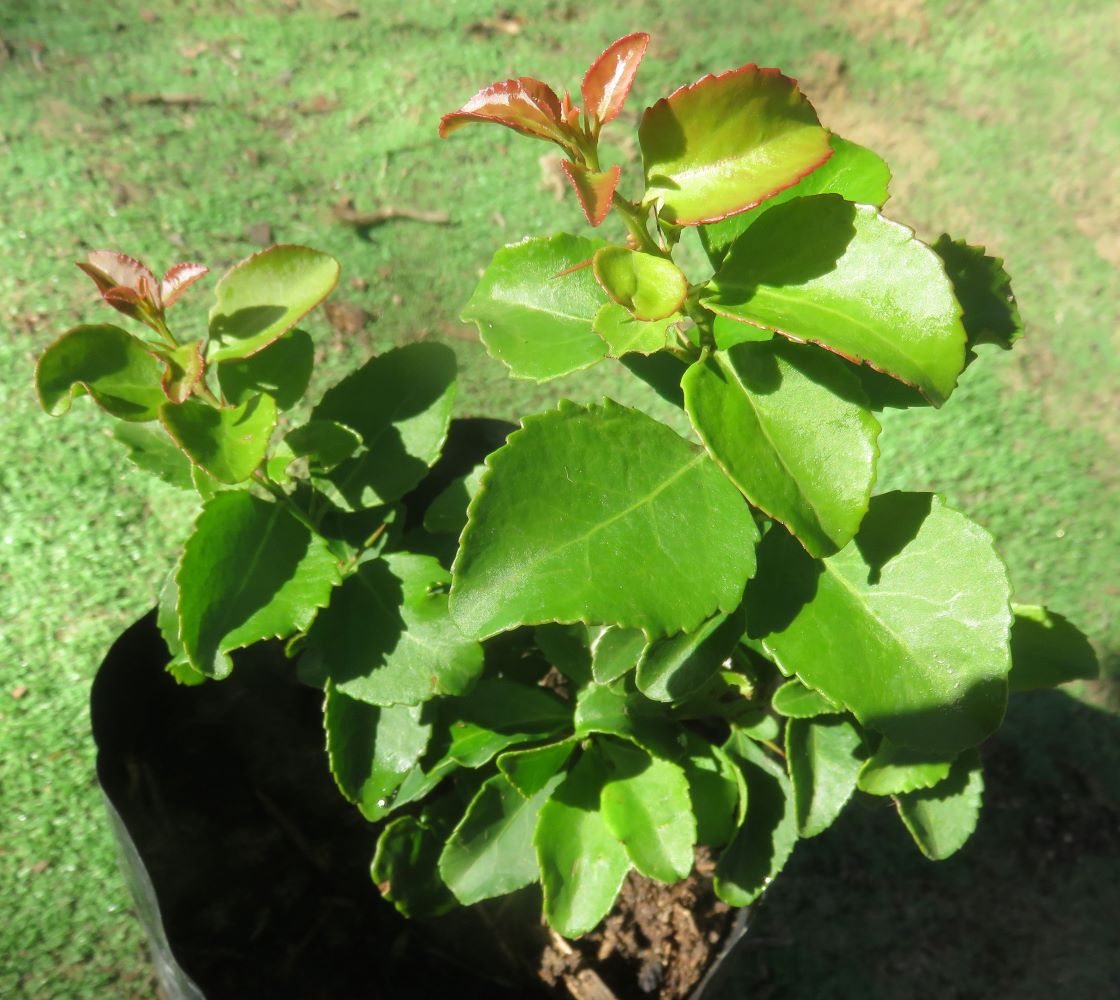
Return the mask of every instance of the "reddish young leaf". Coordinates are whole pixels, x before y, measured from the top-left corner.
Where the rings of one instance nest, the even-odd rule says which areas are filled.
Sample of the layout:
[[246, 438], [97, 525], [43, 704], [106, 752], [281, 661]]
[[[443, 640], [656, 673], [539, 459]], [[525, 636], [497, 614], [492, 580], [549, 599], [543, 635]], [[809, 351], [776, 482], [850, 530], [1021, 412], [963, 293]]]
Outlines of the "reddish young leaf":
[[572, 104], [569, 92], [565, 90], [561, 100], [561, 118], [564, 123], [573, 129], [578, 127], [580, 114], [580, 108]]
[[104, 250], [96, 250], [88, 253], [86, 262], [77, 262], [77, 266], [94, 280], [102, 294], [114, 287], [128, 288], [140, 293], [142, 280], [146, 279], [153, 288], [156, 284], [154, 276], [150, 270], [140, 262], [133, 258], [119, 252]]
[[615, 190], [620, 177], [621, 168], [618, 164], [603, 172], [592, 173], [581, 165], [565, 160], [560, 164], [576, 193], [583, 211], [590, 224], [596, 227], [602, 223], [609, 211]]
[[563, 109], [559, 98], [549, 86], [534, 78], [521, 77], [495, 83], [480, 91], [458, 110], [442, 117], [438, 133], [444, 138], [457, 129], [473, 121], [491, 121], [511, 128], [528, 136], [546, 139], [567, 147], [571, 144], [572, 130], [563, 122]]
[[205, 369], [204, 352], [204, 342], [200, 340], [183, 345], [163, 358], [165, 369], [161, 379], [161, 387], [168, 400], [175, 404], [181, 404], [190, 396], [194, 388], [202, 379]]
[[174, 265], [165, 273], [160, 288], [160, 294], [164, 309], [169, 308], [180, 296], [184, 290], [209, 272], [209, 268], [202, 264], [185, 262]]
[[587, 115], [593, 125], [607, 123], [617, 116], [623, 106], [650, 40], [649, 34], [639, 32], [622, 37], [606, 49], [590, 67], [582, 82], [581, 90]]

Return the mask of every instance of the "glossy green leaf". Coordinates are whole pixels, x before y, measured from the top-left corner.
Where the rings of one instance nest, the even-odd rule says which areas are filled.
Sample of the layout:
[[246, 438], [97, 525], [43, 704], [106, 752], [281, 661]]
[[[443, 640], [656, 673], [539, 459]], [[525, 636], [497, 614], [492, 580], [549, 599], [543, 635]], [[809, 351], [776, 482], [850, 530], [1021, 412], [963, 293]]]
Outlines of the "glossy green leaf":
[[631, 865], [625, 847], [610, 833], [600, 807], [601, 791], [611, 775], [597, 750], [589, 746], [541, 809], [534, 838], [543, 889], [545, 916], [550, 926], [565, 937], [576, 937], [591, 931], [609, 912]]
[[123, 420], [141, 422], [155, 419], [161, 406], [167, 401], [161, 386], [162, 365], [143, 343], [119, 327], [108, 325], [81, 325], [73, 328], [49, 346], [40, 357], [36, 366], [36, 386], [42, 408], [53, 417], [67, 413], [75, 396], [86, 393], [105, 411]]
[[421, 710], [418, 706], [375, 706], [352, 699], [328, 684], [324, 712], [326, 744], [331, 771], [340, 790], [347, 799], [356, 804], [365, 816], [372, 821], [380, 818], [407, 774], [415, 767], [426, 749], [432, 732], [431, 725], [422, 721]]
[[403, 816], [388, 823], [382, 830], [371, 867], [371, 877], [384, 898], [394, 903], [398, 911], [408, 918], [423, 918], [436, 916], [454, 909], [457, 904], [455, 898], [439, 876], [438, 863], [444, 842], [440, 832], [426, 825], [420, 817]]
[[160, 411], [161, 422], [169, 434], [192, 462], [221, 483], [236, 484], [248, 479], [264, 460], [276, 421], [276, 402], [267, 395], [257, 395], [240, 405], [217, 408], [199, 400], [191, 399], [179, 405], [165, 404]]
[[488, 763], [497, 754], [513, 745], [551, 739], [572, 726], [572, 706], [544, 688], [497, 678], [488, 678], [481, 680], [467, 696], [445, 703], [445, 710], [450, 721], [451, 739], [448, 756], [465, 767], [476, 768]]
[[898, 746], [884, 737], [872, 756], [863, 765], [859, 772], [858, 785], [861, 791], [876, 795], [895, 795], [934, 786], [948, 777], [953, 763], [953, 757]]
[[759, 897], [784, 866], [797, 840], [797, 821], [792, 786], [784, 769], [777, 764], [755, 743], [734, 727], [724, 748], [742, 770], [747, 788], [747, 809], [745, 818], [719, 859], [715, 872], [715, 889], [720, 898], [732, 906], [746, 906]]
[[759, 585], [749, 588], [746, 599], [749, 635], [761, 638], [764, 646], [787, 675], [792, 674], [900, 745], [952, 754], [982, 741], [1000, 725], [1007, 698], [1010, 616], [1008, 575], [986, 531], [930, 494], [895, 493], [874, 497], [856, 539], [841, 552], [820, 562], [811, 559], [784, 531], [769, 531], [760, 548]]
[[814, 342], [853, 361], [863, 361], [917, 388], [937, 406], [948, 398], [964, 365], [965, 332], [956, 299], [940, 258], [906, 227], [883, 218], [872, 206], [853, 205], [834, 194], [795, 199], [768, 211], [736, 241], [700, 303], [715, 313], [777, 331], [795, 340]]
[[741, 608], [729, 614], [723, 613], [709, 619], [696, 630], [656, 641], [647, 648], [638, 663], [636, 681], [638, 688], [648, 697], [657, 701], [672, 702], [688, 697], [710, 679], [727, 659], [745, 629], [745, 617]]
[[325, 299], [335, 287], [341, 267], [333, 257], [307, 247], [295, 245], [277, 245], [256, 253], [233, 267], [219, 282], [215, 290], [216, 301], [210, 312], [209, 323], [211, 342], [209, 361], [213, 363], [254, 355], [278, 339]]
[[308, 628], [320, 608], [325, 607], [340, 576], [337, 561], [325, 543], [279, 505], [258, 498], [243, 490], [222, 491], [206, 502], [185, 545], [176, 576], [181, 641], [191, 664], [208, 676], [223, 677], [232, 669], [228, 652], [268, 638], [284, 638]]
[[[746, 579], [753, 573], [757, 531], [747, 505], [706, 454], [659, 422], [608, 400], [604, 406], [580, 406], [564, 401], [557, 410], [526, 418], [504, 447], [489, 455], [482, 488], [469, 508], [469, 519], [453, 569], [452, 612], [466, 633], [486, 637], [522, 624], [582, 620], [642, 629], [651, 638], [695, 628], [718, 610], [730, 611], [739, 604]], [[632, 553], [642, 552], [642, 573], [633, 573]]]
[[741, 770], [722, 748], [697, 735], [690, 730], [685, 730], [687, 752], [681, 761], [689, 786], [692, 810], [696, 818], [698, 843], [717, 848], [727, 844], [744, 818], [747, 807], [747, 787]]
[[945, 233], [931, 247], [942, 259], [955, 294], [963, 310], [962, 320], [970, 351], [982, 343], [996, 344], [1007, 351], [1023, 333], [1023, 325], [1007, 272], [1001, 258], [986, 255], [984, 248], [953, 240]]
[[684, 750], [683, 731], [669, 717], [665, 706], [652, 702], [628, 685], [618, 683], [610, 685], [589, 684], [578, 693], [574, 718], [575, 736], [582, 737], [594, 734], [616, 736], [634, 743], [655, 754], [671, 759], [679, 757]]
[[594, 255], [593, 268], [596, 279], [613, 301], [627, 309], [636, 319], [644, 321], [659, 321], [675, 315], [682, 308], [688, 288], [687, 278], [672, 261], [662, 257], [614, 245], [601, 247]]
[[363, 447], [352, 457], [341, 462], [324, 480], [334, 487], [336, 502], [354, 509], [373, 507], [398, 499], [418, 484], [439, 456], [448, 432], [456, 389], [456, 365], [454, 353], [445, 345], [429, 342], [419, 342], [397, 348], [373, 358], [328, 390], [312, 413], [312, 420], [334, 421], [352, 429], [363, 440]]
[[217, 366], [219, 384], [226, 399], [235, 404], [242, 403], [257, 393], [265, 393], [275, 399], [280, 410], [289, 410], [300, 401], [307, 389], [314, 363], [314, 344], [309, 334], [299, 329], [293, 329], [260, 351], [248, 357], [227, 360]]
[[862, 737], [858, 728], [847, 718], [833, 716], [814, 719], [791, 719], [786, 726], [785, 741], [787, 761], [793, 792], [799, 835], [804, 838], [817, 836], [832, 825], [855, 790], [864, 758]]
[[1014, 618], [1011, 629], [1011, 654], [1012, 666], [1009, 679], [1011, 691], [1022, 691], [1053, 687], [1074, 680], [1090, 680], [1099, 677], [1099, 664], [1096, 655], [1086, 636], [1064, 617], [1041, 606], [1027, 605], [1013, 605]]
[[178, 592], [174, 572], [167, 574], [160, 592], [156, 620], [157, 627], [167, 646], [171, 659], [164, 668], [177, 682], [186, 686], [196, 686], [208, 680], [207, 675], [198, 670], [190, 663], [179, 635]]
[[718, 268], [722, 263], [731, 244], [770, 208], [798, 197], [834, 193], [851, 202], [882, 207], [889, 198], [888, 190], [891, 174], [887, 164], [871, 150], [833, 134], [828, 137], [832, 155], [822, 164], [791, 187], [786, 188], [753, 209], [700, 228], [700, 238], [713, 265]]
[[788, 718], [807, 719], [838, 713], [840, 709], [821, 694], [805, 685], [796, 677], [779, 686], [772, 697], [771, 704], [774, 711]]
[[933, 860], [942, 860], [954, 854], [965, 844], [976, 828], [983, 794], [984, 783], [978, 753], [972, 750], [958, 758], [948, 778], [934, 787], [898, 796], [896, 800], [900, 817], [923, 854]]
[[129, 460], [137, 467], [156, 476], [161, 480], [180, 489], [190, 490], [194, 488], [191, 476], [191, 462], [168, 436], [161, 426], [122, 422], [114, 426], [112, 435], [126, 447]]
[[467, 507], [479, 489], [484, 466], [480, 463], [468, 474], [456, 479], [433, 500], [424, 513], [423, 525], [425, 530], [434, 534], [452, 534], [457, 535], [461, 532], [467, 521]]
[[608, 626], [598, 630], [591, 641], [592, 661], [592, 675], [598, 684], [608, 684], [634, 669], [646, 647], [645, 635], [639, 630]]
[[691, 808], [689, 785], [684, 772], [680, 767], [634, 746], [606, 739], [597, 744], [609, 774], [601, 794], [602, 815], [607, 828], [625, 848], [632, 864], [643, 875], [670, 884], [686, 878], [693, 866], [693, 851], [696, 841], [696, 821]]
[[468, 691], [483, 669], [483, 654], [479, 644], [463, 637], [447, 613], [447, 572], [434, 557], [398, 551], [363, 563], [332, 596], [329, 606], [321, 613], [309, 637], [307, 655], [321, 660], [335, 687], [347, 696], [375, 705], [418, 704], [438, 695], [456, 695]]
[[351, 428], [332, 420], [312, 420], [293, 429], [286, 435], [285, 440], [294, 457], [306, 457], [314, 468], [328, 472], [357, 452], [363, 445], [361, 436]]
[[719, 315], [712, 315], [712, 326], [713, 338], [718, 349], [725, 351], [741, 343], [750, 343], [770, 341], [775, 337], [774, 331], [755, 326]]
[[592, 681], [591, 654], [590, 646], [592, 630], [584, 623], [566, 624], [549, 623], [534, 629], [535, 643], [550, 664], [579, 689]]
[[707, 76], [657, 102], [643, 114], [638, 131], [647, 185], [643, 205], [656, 205], [660, 218], [677, 225], [709, 223], [750, 208], [791, 185], [824, 162], [830, 154], [828, 131], [821, 127], [813, 109], [792, 80], [775, 71], [750, 65], [719, 76]]
[[880, 425], [868, 408], [857, 379], [842, 361], [810, 346], [793, 344], [780, 339], [764, 343], [741, 344], [694, 364], [682, 380], [686, 409], [694, 428], [717, 463], [755, 506], [786, 525], [813, 556], [836, 552], [853, 538], [868, 505], [879, 451], [877, 442]]
[[461, 904], [466, 905], [511, 892], [537, 881], [539, 874], [533, 838], [541, 809], [564, 776], [556, 773], [527, 798], [501, 773], [484, 782], [447, 842], [439, 858], [439, 873]]
[[566, 764], [577, 744], [576, 738], [568, 738], [560, 741], [522, 750], [512, 750], [502, 754], [497, 759], [497, 766], [510, 783], [526, 798], [533, 796]]
[[682, 317], [675, 313], [659, 321], [637, 320], [628, 309], [614, 302], [608, 302], [601, 307], [593, 321], [593, 330], [607, 345], [607, 355], [613, 358], [619, 358], [627, 354], [635, 353], [649, 355], [664, 349], [670, 341], [671, 336], [670, 327]]
[[548, 238], [531, 239], [498, 250], [460, 316], [464, 322], [476, 322], [483, 342], [492, 357], [506, 365], [515, 377], [543, 381], [591, 366], [606, 356], [605, 344], [591, 329], [592, 321], [607, 298], [596, 281], [591, 268], [579, 266], [589, 263], [601, 242], [564, 234]]

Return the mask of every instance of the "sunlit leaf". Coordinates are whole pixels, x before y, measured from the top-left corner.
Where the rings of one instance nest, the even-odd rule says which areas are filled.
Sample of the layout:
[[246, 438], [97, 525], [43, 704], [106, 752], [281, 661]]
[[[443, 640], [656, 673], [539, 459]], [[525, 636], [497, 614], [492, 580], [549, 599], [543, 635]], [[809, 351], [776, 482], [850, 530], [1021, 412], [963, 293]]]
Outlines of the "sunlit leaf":
[[651, 37], [645, 33], [639, 32], [627, 35], [615, 41], [591, 64], [581, 84], [581, 92], [584, 104], [584, 112], [592, 126], [604, 124], [614, 119], [622, 109]]
[[276, 420], [275, 401], [270, 396], [258, 395], [237, 406], [217, 408], [196, 399], [190, 399], [179, 405], [166, 403], [160, 410], [160, 419], [170, 435], [189, 458], [221, 483], [236, 484], [248, 479], [264, 459]]
[[953, 766], [949, 778], [930, 788], [896, 797], [900, 817], [923, 854], [933, 860], [942, 860], [956, 853], [967, 841], [974, 831], [978, 821], [984, 785], [978, 752], [974, 750], [962, 755]]
[[600, 248], [594, 255], [593, 268], [596, 279], [613, 301], [623, 306], [638, 320], [653, 321], [665, 319], [676, 314], [683, 305], [688, 286], [687, 278], [671, 260], [650, 254], [612, 245]]
[[605, 171], [594, 173], [581, 165], [568, 160], [563, 160], [560, 165], [576, 193], [582, 210], [591, 226], [596, 227], [603, 222], [609, 212], [621, 173], [621, 167], [616, 165]]
[[572, 131], [563, 121], [560, 100], [551, 88], [539, 80], [529, 77], [521, 77], [494, 83], [482, 89], [459, 109], [442, 117], [438, 133], [444, 138], [463, 126], [472, 122], [491, 122], [505, 126], [528, 136], [553, 141], [566, 148], [572, 144]]

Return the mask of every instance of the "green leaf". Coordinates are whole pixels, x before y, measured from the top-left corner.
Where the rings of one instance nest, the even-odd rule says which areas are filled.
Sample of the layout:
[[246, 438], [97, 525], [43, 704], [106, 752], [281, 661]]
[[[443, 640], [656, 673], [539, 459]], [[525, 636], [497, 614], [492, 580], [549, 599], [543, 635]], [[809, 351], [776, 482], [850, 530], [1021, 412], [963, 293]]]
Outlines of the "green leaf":
[[331, 771], [340, 790], [347, 799], [356, 804], [365, 816], [372, 821], [381, 818], [392, 801], [394, 793], [409, 772], [415, 767], [427, 747], [433, 727], [422, 721], [420, 706], [373, 706], [353, 699], [327, 684], [324, 714], [327, 749]]
[[238, 406], [216, 408], [202, 401], [191, 399], [179, 405], [165, 404], [160, 411], [161, 422], [169, 434], [192, 462], [221, 483], [236, 484], [248, 479], [265, 458], [271, 435], [276, 423], [276, 403], [270, 396], [258, 395]]
[[191, 664], [208, 676], [223, 677], [232, 669], [228, 652], [268, 638], [284, 638], [308, 628], [319, 609], [326, 605], [339, 578], [338, 562], [323, 540], [315, 536], [280, 505], [259, 499], [242, 490], [220, 492], [206, 502], [185, 545], [176, 576], [181, 641]]
[[774, 711], [788, 718], [805, 719], [814, 718], [818, 716], [834, 714], [840, 711], [839, 707], [831, 702], [820, 693], [808, 687], [797, 678], [793, 678], [780, 686], [773, 695], [771, 704]]
[[645, 635], [639, 630], [607, 626], [597, 631], [591, 643], [592, 659], [592, 675], [598, 684], [608, 684], [634, 669], [646, 647]]
[[497, 759], [497, 767], [513, 786], [526, 798], [533, 796], [566, 764], [577, 743], [574, 736], [560, 741], [522, 750], [512, 750], [501, 754]]
[[856, 539], [841, 552], [820, 562], [811, 559], [784, 531], [770, 531], [759, 548], [759, 582], [747, 592], [748, 628], [787, 675], [797, 674], [805, 683], [900, 745], [950, 754], [981, 742], [999, 726], [1006, 705], [1010, 622], [1008, 576], [987, 532], [931, 494], [895, 493], [874, 497]]
[[219, 384], [225, 399], [238, 405], [257, 393], [264, 393], [274, 398], [280, 410], [289, 410], [300, 401], [307, 389], [314, 363], [314, 344], [310, 335], [303, 330], [293, 329], [260, 351], [248, 357], [228, 360], [217, 366]]
[[697, 842], [712, 847], [721, 847], [728, 843], [745, 816], [747, 805], [747, 788], [743, 774], [725, 750], [689, 730], [685, 730], [687, 748], [685, 757], [681, 761], [689, 786], [692, 809], [697, 825]]
[[[636, 319], [627, 308], [614, 302], [607, 302], [600, 308], [593, 320], [593, 330], [607, 345], [608, 357], [619, 358], [626, 354], [635, 353], [647, 355], [663, 350], [670, 341], [670, 327], [682, 317], [675, 313], [661, 320], [651, 322]], [[734, 324], [740, 327], [744, 324]]]
[[814, 719], [792, 719], [787, 723], [785, 738], [787, 764], [792, 784], [799, 836], [804, 838], [815, 837], [831, 826], [855, 790], [864, 756], [862, 737], [858, 728], [849, 720], [839, 716]]
[[538, 648], [552, 666], [577, 687], [581, 688], [592, 681], [591, 654], [590, 646], [591, 629], [583, 623], [567, 624], [549, 623], [534, 629], [534, 640]]
[[423, 522], [424, 530], [434, 534], [460, 534], [467, 521], [467, 507], [479, 490], [484, 465], [478, 464], [469, 474], [456, 479], [434, 499], [425, 512]]
[[613, 301], [627, 309], [635, 319], [646, 321], [662, 320], [677, 314], [682, 307], [688, 290], [687, 278], [670, 259], [614, 245], [608, 245], [597, 250], [592, 261], [595, 278]]
[[656, 205], [659, 217], [675, 225], [694, 225], [713, 222], [754, 206], [791, 185], [823, 163], [830, 154], [828, 132], [820, 126], [815, 112], [792, 80], [773, 70], [749, 66], [718, 76], [709, 75], [657, 102], [643, 114], [638, 131], [647, 185], [643, 205]]
[[1012, 692], [1052, 687], [1078, 679], [1092, 680], [1099, 676], [1099, 666], [1096, 655], [1087, 638], [1071, 623], [1061, 615], [1040, 606], [1013, 605], [1014, 618], [1011, 630], [1011, 655], [1012, 665], [1009, 681]]
[[137, 467], [154, 475], [164, 482], [181, 489], [192, 490], [194, 486], [191, 477], [191, 463], [179, 448], [178, 449], [162, 428], [131, 423], [121, 423], [114, 426], [112, 436], [126, 447], [129, 460]]
[[606, 298], [589, 267], [579, 267], [590, 262], [600, 242], [565, 234], [547, 238], [530, 239], [498, 250], [460, 316], [464, 322], [476, 322], [482, 340], [492, 357], [506, 365], [515, 377], [542, 381], [592, 366], [605, 356], [605, 345], [590, 326]]
[[920, 389], [936, 406], [949, 397], [964, 365], [965, 333], [958, 304], [940, 258], [906, 227], [883, 218], [872, 206], [853, 205], [834, 194], [797, 199], [770, 210], [736, 241], [700, 303], [715, 313], [777, 331], [795, 340], [814, 342], [853, 361], [862, 361]]
[[797, 840], [797, 822], [792, 787], [786, 772], [766, 755], [764, 751], [741, 731], [734, 727], [724, 748], [742, 770], [747, 788], [747, 810], [745, 818], [720, 858], [715, 870], [715, 889], [720, 898], [732, 906], [746, 906], [758, 898], [784, 866]]
[[[453, 569], [452, 612], [466, 633], [484, 638], [521, 624], [584, 621], [640, 628], [651, 638], [695, 628], [718, 610], [730, 611], [739, 604], [746, 579], [753, 573], [757, 529], [742, 497], [704, 453], [652, 418], [608, 400], [604, 406], [578, 406], [564, 400], [557, 410], [526, 418], [504, 447], [489, 455], [482, 488], [472, 504]], [[642, 552], [642, 573], [618, 554]]]
[[900, 817], [923, 854], [933, 860], [942, 860], [952, 855], [965, 844], [974, 831], [978, 821], [984, 785], [978, 752], [972, 751], [961, 756], [954, 764], [949, 778], [931, 788], [898, 796], [896, 800]]
[[718, 349], [726, 351], [739, 344], [770, 341], [774, 339], [775, 335], [773, 331], [759, 327], [720, 315], [708, 314], [712, 316], [712, 326], [713, 338]]
[[611, 833], [625, 848], [632, 864], [643, 875], [670, 884], [686, 878], [692, 869], [697, 830], [689, 796], [689, 785], [683, 770], [671, 762], [652, 755], [637, 747], [606, 739], [597, 744], [610, 775], [601, 792], [601, 807], [604, 822]]
[[858, 785], [861, 791], [875, 795], [895, 795], [931, 787], [949, 777], [954, 758], [899, 746], [884, 738], [872, 757], [865, 762], [859, 772]]
[[467, 905], [514, 891], [537, 880], [539, 875], [533, 837], [541, 809], [564, 776], [555, 774], [530, 796], [526, 797], [500, 773], [483, 784], [448, 840], [439, 858], [440, 875], [462, 905]]
[[1008, 351], [1023, 333], [1023, 325], [1003, 259], [986, 255], [984, 248], [953, 240], [945, 233], [931, 246], [943, 261], [955, 295], [963, 310], [962, 320], [969, 350], [982, 343], [992, 343]]
[[421, 341], [397, 348], [375, 357], [327, 391], [312, 413], [313, 421], [331, 420], [350, 428], [361, 437], [365, 447], [331, 471], [325, 480], [337, 490], [338, 502], [354, 509], [376, 506], [396, 500], [417, 485], [440, 454], [447, 435], [456, 388], [456, 365], [454, 353], [445, 345]]
[[191, 665], [179, 636], [178, 601], [178, 590], [173, 572], [167, 575], [160, 591], [156, 623], [171, 657], [165, 669], [177, 682], [186, 686], [196, 686], [208, 680], [207, 676]]
[[52, 416], [60, 416], [68, 411], [75, 396], [87, 392], [97, 405], [115, 417], [128, 421], [141, 422], [155, 419], [161, 406], [167, 401], [161, 386], [162, 365], [143, 343], [119, 327], [108, 325], [82, 325], [73, 328], [49, 346], [36, 364], [36, 386], [42, 408]]
[[451, 738], [447, 756], [465, 767], [476, 768], [489, 762], [496, 755], [514, 744], [540, 741], [551, 739], [572, 726], [572, 706], [545, 689], [504, 679], [489, 678], [481, 680], [467, 696], [445, 702], [441, 706], [450, 722]]
[[651, 388], [663, 399], [672, 405], [683, 409], [683, 394], [680, 388], [681, 380], [688, 367], [685, 362], [665, 351], [652, 355], [628, 354], [621, 358], [621, 365]]
[[719, 614], [707, 620], [698, 629], [654, 642], [645, 651], [638, 664], [636, 678], [637, 687], [649, 698], [664, 702], [678, 701], [689, 696], [703, 686], [719, 669], [728, 657], [745, 629], [745, 616], [741, 608], [729, 614]]
[[403, 816], [388, 823], [381, 832], [371, 867], [371, 877], [384, 898], [394, 903], [398, 911], [408, 918], [423, 918], [436, 916], [454, 909], [457, 901], [438, 875], [438, 863], [444, 840], [439, 831], [425, 825], [420, 817]]
[[162, 356], [165, 366], [161, 381], [162, 388], [167, 399], [176, 404], [184, 402], [203, 379], [205, 367], [203, 342], [199, 340], [183, 344], [173, 350], [165, 352]]
[[651, 701], [629, 686], [621, 683], [606, 685], [590, 683], [577, 694], [574, 719], [574, 736], [581, 738], [594, 734], [616, 736], [629, 741], [661, 757], [676, 759], [683, 753], [683, 729], [669, 717], [666, 706]]
[[872, 151], [833, 134], [828, 137], [832, 155], [825, 162], [792, 186], [784, 189], [755, 208], [699, 228], [700, 237], [711, 263], [718, 269], [725, 257], [728, 249], [740, 235], [772, 207], [799, 197], [830, 193], [838, 194], [847, 201], [881, 208], [889, 198], [888, 189], [891, 173], [886, 163]]
[[363, 444], [361, 436], [351, 428], [332, 420], [311, 420], [306, 423], [289, 431], [285, 440], [294, 457], [307, 457], [314, 468], [329, 471], [354, 454]]
[[600, 806], [601, 791], [611, 776], [599, 752], [592, 746], [587, 749], [541, 809], [534, 839], [544, 896], [544, 912], [550, 926], [565, 937], [576, 937], [591, 931], [609, 912], [631, 865], [625, 847], [610, 833]]
[[812, 347], [777, 340], [765, 343], [743, 344], [694, 364], [682, 380], [686, 409], [694, 428], [717, 463], [755, 506], [787, 526], [813, 556], [836, 552], [852, 539], [868, 506], [879, 451], [877, 443], [880, 425], [868, 408], [857, 379], [842, 361]]
[[209, 323], [211, 346], [209, 361], [213, 363], [254, 355], [278, 339], [325, 299], [336, 286], [340, 270], [338, 262], [327, 254], [299, 245], [276, 245], [268, 248], [243, 260], [224, 275], [214, 290], [216, 301], [210, 312]]
[[335, 687], [347, 696], [374, 705], [416, 705], [438, 695], [457, 695], [468, 691], [483, 669], [483, 654], [480, 646], [462, 635], [448, 616], [445, 587], [450, 576], [434, 557], [398, 551], [363, 563], [332, 596], [329, 606], [322, 612], [308, 638], [308, 655], [322, 660]]

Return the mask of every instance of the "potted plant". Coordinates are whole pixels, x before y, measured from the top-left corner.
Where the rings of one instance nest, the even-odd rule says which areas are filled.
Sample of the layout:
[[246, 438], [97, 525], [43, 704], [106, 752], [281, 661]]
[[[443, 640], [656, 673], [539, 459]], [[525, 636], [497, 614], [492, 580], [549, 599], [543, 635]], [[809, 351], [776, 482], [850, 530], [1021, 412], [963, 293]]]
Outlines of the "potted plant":
[[[121, 421], [117, 434], [136, 464], [200, 495], [201, 509], [158, 602], [168, 675], [140, 668], [197, 705], [233, 690], [232, 703], [204, 709], [251, 749], [230, 773], [282, 755], [299, 791], [316, 761], [353, 805], [320, 832], [344, 856], [342, 880], [372, 890], [354, 857], [401, 914], [430, 920], [420, 965], [436, 954], [453, 963], [505, 951], [507, 986], [525, 996], [534, 975], [577, 996], [639, 990], [667, 997], [702, 993], [719, 933], [776, 878], [799, 839], [822, 834], [854, 795], [892, 804], [922, 852], [937, 859], [959, 850], [975, 826], [983, 785], [978, 746], [998, 728], [1009, 689], [1054, 684], [1096, 670], [1083, 636], [1045, 608], [1013, 607], [1006, 572], [986, 531], [933, 494], [873, 494], [881, 407], [943, 405], [980, 343], [1010, 348], [1021, 327], [1002, 262], [946, 236], [930, 247], [881, 213], [890, 173], [875, 153], [828, 133], [791, 79], [750, 65], [682, 88], [645, 111], [637, 132], [644, 165], [640, 198], [623, 197], [620, 167], [600, 163], [599, 134], [621, 111], [649, 37], [622, 37], [593, 62], [581, 85], [581, 107], [527, 76], [489, 86], [440, 123], [444, 135], [469, 122], [495, 122], [557, 144], [587, 222], [597, 228], [613, 210], [626, 227], [625, 244], [564, 234], [498, 249], [463, 314], [514, 376], [542, 381], [615, 358], [686, 414], [692, 437], [621, 404], [568, 402], [525, 419], [510, 436], [489, 426], [442, 459], [454, 393], [454, 358], [439, 344], [419, 343], [377, 356], [327, 391], [297, 426], [277, 429], [305, 395], [313, 351], [297, 324], [335, 285], [338, 263], [306, 247], [273, 247], [237, 265], [218, 283], [205, 339], [180, 343], [165, 312], [205, 268], [180, 264], [160, 280], [130, 257], [97, 251], [83, 265], [110, 304], [151, 330], [141, 338], [108, 324], [74, 328], [44, 352], [36, 372], [43, 406], [59, 414], [82, 392]], [[255, 785], [263, 810], [313, 869], [327, 863], [302, 821]], [[400, 928], [356, 941], [362, 954], [418, 955]], [[309, 920], [308, 938], [361, 920], [353, 900]], [[272, 698], [291, 709], [258, 731], [242, 712]], [[312, 719], [311, 757], [276, 753], [303, 745], [283, 719]], [[194, 728], [181, 740], [151, 714], [168, 752], [206, 742]], [[679, 249], [698, 235], [709, 266], [687, 266]], [[329, 808], [318, 792], [302, 815], [321, 819]], [[290, 979], [302, 947], [270, 970]], [[410, 996], [407, 984], [389, 978], [381, 990]]]

